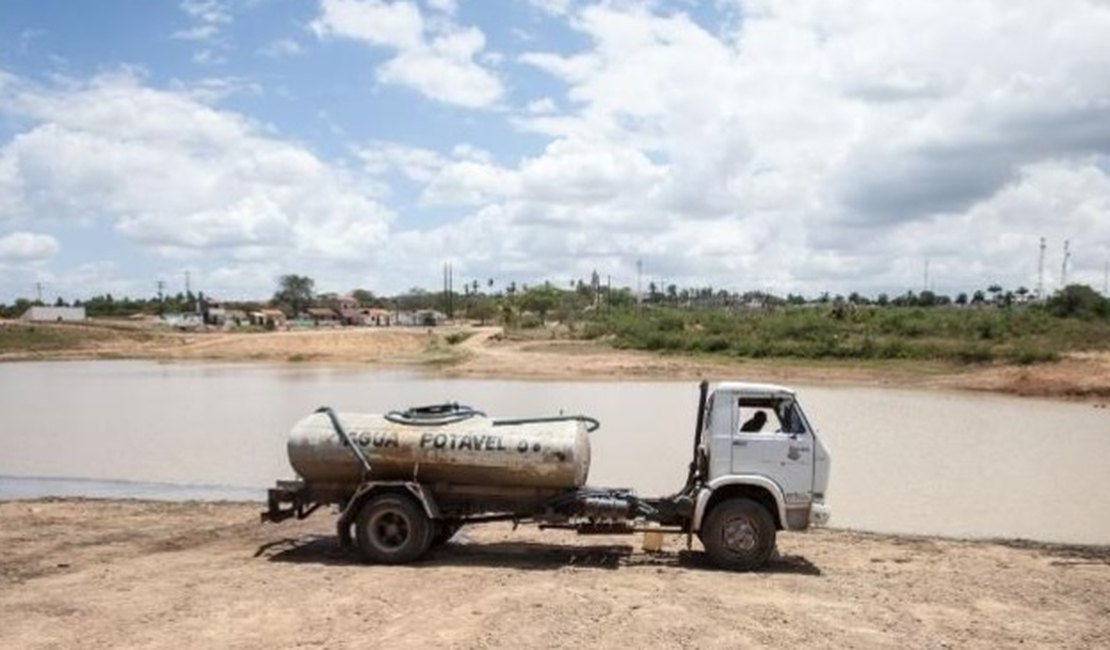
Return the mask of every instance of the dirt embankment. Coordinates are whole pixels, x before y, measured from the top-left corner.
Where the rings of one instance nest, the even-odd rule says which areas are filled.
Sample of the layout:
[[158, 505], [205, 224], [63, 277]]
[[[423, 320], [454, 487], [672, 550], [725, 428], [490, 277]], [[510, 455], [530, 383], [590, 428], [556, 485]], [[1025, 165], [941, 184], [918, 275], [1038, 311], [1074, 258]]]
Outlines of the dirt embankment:
[[0, 502], [0, 648], [286, 647], [513, 648], [646, 647], [730, 648], [739, 647], [1106, 647], [1110, 642], [1110, 550], [900, 538], [832, 531], [780, 535], [780, 555], [764, 573], [732, 574], [707, 568], [697, 548], [687, 553], [681, 537], [670, 537], [662, 554], [640, 552], [637, 537], [578, 537], [568, 533], [495, 525], [467, 527], [455, 539], [415, 566], [364, 566], [334, 541], [331, 516], [321, 513], [303, 522], [261, 525], [254, 505], [81, 501]]
[[114, 322], [79, 325], [29, 325], [0, 322], [0, 361], [55, 359], [127, 359], [301, 362], [415, 367], [451, 376], [539, 379], [655, 379], [739, 378], [786, 383], [835, 383], [971, 389], [1034, 396], [1099, 399], [1110, 398], [1110, 352], [1072, 354], [1059, 362], [1025, 366], [1003, 365], [958, 365], [949, 363], [910, 361], [827, 361], [730, 359], [717, 357], [669, 355], [614, 349], [602, 343], [546, 339], [505, 340], [499, 328], [347, 328], [281, 332], [176, 332], [140, 324]]

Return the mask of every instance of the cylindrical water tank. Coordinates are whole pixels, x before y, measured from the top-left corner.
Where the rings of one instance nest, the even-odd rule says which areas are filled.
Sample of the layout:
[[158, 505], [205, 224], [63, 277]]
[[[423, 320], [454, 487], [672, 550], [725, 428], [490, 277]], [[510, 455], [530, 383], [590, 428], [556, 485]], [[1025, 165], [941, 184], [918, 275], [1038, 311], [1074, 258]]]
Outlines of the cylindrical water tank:
[[[428, 483], [441, 482], [472, 485], [548, 488], [575, 488], [584, 485], [588, 476], [590, 450], [586, 423], [578, 419], [502, 422], [481, 416], [441, 425], [419, 425], [396, 422], [378, 414], [338, 413], [337, 418], [352, 441], [362, 449], [371, 466], [371, 480], [409, 480]], [[306, 482], [358, 484], [361, 476], [361, 466], [351, 449], [344, 444], [327, 413], [313, 413], [295, 424], [289, 435], [288, 453], [291, 466]]]

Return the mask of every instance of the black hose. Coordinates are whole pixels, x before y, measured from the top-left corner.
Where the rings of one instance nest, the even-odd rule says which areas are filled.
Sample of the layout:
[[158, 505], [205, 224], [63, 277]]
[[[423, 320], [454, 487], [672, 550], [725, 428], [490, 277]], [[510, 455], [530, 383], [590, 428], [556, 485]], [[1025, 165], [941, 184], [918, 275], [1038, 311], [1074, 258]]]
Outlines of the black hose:
[[485, 413], [467, 406], [456, 403], [446, 403], [417, 407], [411, 407], [403, 411], [390, 411], [383, 416], [392, 423], [413, 426], [439, 426], [457, 423], [478, 416], [485, 417]]
[[600, 427], [600, 423], [597, 419], [583, 415], [567, 415], [565, 416], [535, 417], [527, 418], [500, 419], [493, 422], [493, 426], [499, 426], [538, 423], [570, 421], [578, 421], [586, 423], [587, 431], [591, 433]]

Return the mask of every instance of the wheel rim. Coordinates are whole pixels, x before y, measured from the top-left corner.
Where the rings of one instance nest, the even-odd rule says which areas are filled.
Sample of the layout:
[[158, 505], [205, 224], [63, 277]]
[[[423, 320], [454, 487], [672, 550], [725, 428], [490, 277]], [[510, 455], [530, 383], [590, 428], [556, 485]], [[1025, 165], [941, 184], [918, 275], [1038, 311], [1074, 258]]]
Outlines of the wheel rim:
[[378, 548], [389, 551], [395, 551], [403, 546], [409, 540], [411, 527], [408, 519], [401, 511], [387, 510], [375, 514], [371, 519], [368, 525], [370, 541]]
[[723, 527], [721, 532], [723, 545], [730, 551], [737, 553], [752, 553], [759, 544], [759, 533], [758, 528], [750, 519], [742, 518], [737, 518], [728, 521]]

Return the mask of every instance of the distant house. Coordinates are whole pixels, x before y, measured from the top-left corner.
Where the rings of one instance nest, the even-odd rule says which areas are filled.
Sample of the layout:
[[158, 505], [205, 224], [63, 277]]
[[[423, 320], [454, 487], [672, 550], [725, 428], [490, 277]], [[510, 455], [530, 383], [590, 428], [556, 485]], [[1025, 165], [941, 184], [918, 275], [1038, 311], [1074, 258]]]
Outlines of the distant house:
[[227, 309], [224, 314], [223, 325], [226, 328], [240, 327], [250, 323], [250, 319], [247, 312], [239, 309]]
[[287, 324], [287, 319], [285, 314], [281, 310], [275, 309], [263, 309], [257, 311], [251, 312], [249, 316], [251, 324], [268, 329], [284, 329]]
[[438, 326], [444, 324], [447, 320], [446, 315], [436, 310], [428, 309], [400, 312], [396, 318], [396, 324], [406, 326]]
[[367, 324], [366, 313], [366, 309], [360, 307], [358, 300], [349, 295], [328, 298], [327, 304], [337, 313], [340, 324], [347, 325], [358, 326]]
[[363, 310], [364, 324], [367, 325], [382, 327], [387, 327], [395, 324], [394, 313], [388, 310], [377, 308], [369, 308]]
[[319, 308], [307, 308], [304, 315], [316, 326], [335, 326], [341, 324], [340, 315], [338, 312], [330, 308], [317, 307]]
[[204, 321], [207, 324], [221, 326], [225, 324], [227, 315], [227, 311], [221, 302], [207, 298], [203, 302], [201, 307]]
[[28, 309], [22, 314], [21, 319], [26, 321], [41, 322], [77, 322], [86, 320], [87, 317], [85, 307], [59, 307], [33, 306]]
[[179, 330], [198, 329], [204, 325], [202, 314], [188, 312], [186, 313], [168, 313], [163, 315], [162, 319], [164, 323]]

